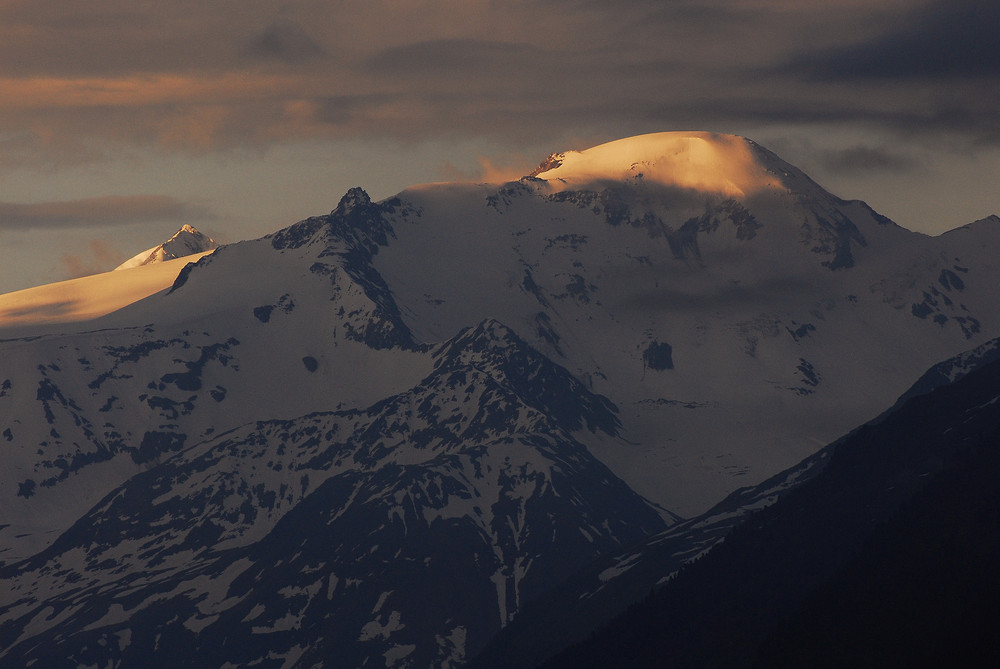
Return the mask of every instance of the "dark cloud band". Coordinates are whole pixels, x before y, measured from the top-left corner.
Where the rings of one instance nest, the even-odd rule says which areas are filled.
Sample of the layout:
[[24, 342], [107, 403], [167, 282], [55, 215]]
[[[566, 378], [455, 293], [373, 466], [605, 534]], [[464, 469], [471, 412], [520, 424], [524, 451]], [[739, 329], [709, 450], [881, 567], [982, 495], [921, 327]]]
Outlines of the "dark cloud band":
[[213, 218], [211, 212], [201, 206], [183, 202], [172, 197], [152, 195], [108, 196], [69, 201], [34, 203], [20, 203], [0, 202], [0, 229], [55, 228], [78, 228], [116, 226], [155, 221], [178, 221], [203, 220]]
[[[0, 136], [0, 166], [26, 154], [61, 163], [136, 146], [197, 153], [280, 144], [287, 141], [372, 138], [411, 141], [485, 137], [521, 148], [529, 141], [600, 135], [605, 139], [654, 130], [693, 128], [734, 131], [751, 126], [850, 124], [914, 133], [961, 133], [980, 142], [1000, 142], [1000, 51], [995, 48], [1000, 6], [995, 0], [895, 0], [867, 4], [859, 0], [770, 0], [763, 2], [728, 0], [629, 0], [611, 5], [590, 0], [538, 3], [349, 1], [342, 3], [251, 3], [238, 19], [209, 3], [194, 13], [164, 2], [143, 10], [121, 0], [98, 0], [100, 22], [67, 0], [0, 10], [0, 62], [15, 64], [0, 77], [0, 116], [8, 137]], [[11, 136], [25, 147], [18, 154], [4, 148]], [[38, 46], [55, 43], [63, 45], [58, 51]]]
[[870, 40], [816, 53], [807, 53], [796, 59], [792, 67], [817, 80], [891, 79], [896, 80], [994, 77], [1000, 74], [1000, 50], [997, 45], [1000, 33], [1000, 4], [993, 0], [939, 0], [908, 15], [903, 15], [884, 33]]

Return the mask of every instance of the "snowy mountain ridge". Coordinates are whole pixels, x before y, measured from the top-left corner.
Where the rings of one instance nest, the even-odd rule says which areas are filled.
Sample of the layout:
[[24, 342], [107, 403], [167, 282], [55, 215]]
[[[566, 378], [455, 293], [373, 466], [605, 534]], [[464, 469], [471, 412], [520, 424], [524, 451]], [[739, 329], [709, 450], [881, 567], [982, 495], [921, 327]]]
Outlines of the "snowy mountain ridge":
[[186, 265], [196, 261], [211, 251], [131, 268], [127, 273], [107, 272], [21, 290], [0, 295], [0, 338], [13, 338], [59, 332], [71, 332], [84, 327], [79, 324], [113, 313], [149, 296], [169, 288]]
[[163, 243], [139, 253], [122, 263], [113, 270], [124, 270], [192, 255], [213, 250], [219, 246], [214, 240], [187, 224], [184, 224], [170, 239]]

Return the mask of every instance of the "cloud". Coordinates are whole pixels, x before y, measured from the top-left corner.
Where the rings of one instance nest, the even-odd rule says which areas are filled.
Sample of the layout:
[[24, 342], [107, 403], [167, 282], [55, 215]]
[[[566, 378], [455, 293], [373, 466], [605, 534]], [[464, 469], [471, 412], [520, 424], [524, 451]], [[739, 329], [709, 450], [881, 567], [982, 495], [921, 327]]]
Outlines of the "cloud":
[[444, 163], [439, 169], [440, 174], [445, 180], [450, 181], [485, 183], [504, 183], [518, 180], [530, 173], [532, 161], [537, 161], [538, 156], [529, 157], [509, 155], [501, 158], [477, 156], [476, 160], [477, 166], [463, 169], [449, 162]]
[[[423, 74], [438, 78], [445, 78], [451, 81], [453, 77], [469, 73], [500, 74], [512, 68], [528, 66], [536, 56], [535, 50], [526, 45], [499, 41], [464, 39], [443, 39], [439, 40], [422, 41], [384, 49], [368, 59], [365, 64], [368, 71], [376, 74], [396, 77]], [[544, 67], [539, 63], [535, 63], [535, 68]]]
[[251, 57], [269, 60], [276, 60], [291, 64], [297, 64], [327, 55], [326, 50], [317, 43], [298, 25], [286, 22], [278, 22], [268, 26], [261, 32], [252, 38], [245, 49], [245, 53]]
[[909, 171], [917, 168], [917, 163], [914, 159], [888, 148], [858, 145], [842, 149], [824, 151], [819, 155], [819, 160], [823, 168], [834, 173], [849, 173], [888, 171], [896, 172]]
[[998, 31], [1000, 27], [1000, 5], [994, 0], [938, 0], [929, 5], [917, 7], [913, 12], [898, 17], [885, 32], [865, 41], [806, 55], [793, 66], [813, 78], [821, 80], [891, 79], [896, 80], [970, 78], [1000, 76], [1000, 52], [997, 48]]
[[750, 124], [864, 123], [917, 132], [963, 132], [991, 142], [1000, 132], [998, 116], [1000, 57], [990, 49], [1000, 7], [991, 0], [884, 0], [754, 0], [631, 0], [610, 5], [592, 0], [561, 0], [549, 3], [440, 0], [242, 3], [237, 17], [228, 3], [127, 3], [122, 0], [93, 0], [85, 7], [69, 0], [50, 0], [45, 3], [0, 3], [0, 128], [0, 162], [15, 164], [96, 160], [131, 147], [199, 153], [274, 146], [288, 141], [386, 138], [406, 142], [487, 137], [521, 149], [532, 142], [595, 136], [604, 139], [647, 131], [683, 128], [729, 130]]
[[236, 73], [197, 76], [171, 73], [160, 73], [112, 77], [93, 77], [71, 78], [64, 77], [0, 78], [0, 112], [98, 108], [105, 112], [110, 109], [121, 109], [178, 105], [218, 104], [228, 102], [241, 102], [281, 93], [301, 83], [286, 77], [267, 75], [246, 76]]
[[308, 120], [318, 123], [336, 125], [357, 124], [361, 118], [378, 118], [374, 112], [384, 106], [393, 104], [395, 97], [388, 95], [374, 94], [370, 95], [334, 95], [298, 102], [308, 106], [309, 114]]
[[178, 223], [195, 219], [202, 220], [213, 217], [212, 213], [202, 207], [165, 196], [149, 195], [107, 196], [68, 201], [32, 203], [24, 204], [20, 203], [0, 202], [0, 229], [75, 228], [117, 226], [154, 221], [174, 221]]
[[[193, 0], [174, 0], [164, 3], [137, 3], [124, 0], [89, 0], [84, 4], [71, 0], [47, 0], [45, 6], [19, 1], [0, 3], [0, 62], [4, 63], [4, 74], [17, 77], [53, 76], [60, 77], [122, 76], [139, 73], [170, 72], [215, 72], [232, 70], [244, 56], [241, 48], [275, 22], [275, 2], [244, 2], [235, 7], [230, 3], [206, 3]], [[295, 24], [294, 16], [286, 20]]]
[[102, 240], [91, 240], [86, 252], [65, 254], [60, 257], [60, 264], [63, 269], [64, 279], [72, 279], [110, 271], [127, 259], [120, 251]]

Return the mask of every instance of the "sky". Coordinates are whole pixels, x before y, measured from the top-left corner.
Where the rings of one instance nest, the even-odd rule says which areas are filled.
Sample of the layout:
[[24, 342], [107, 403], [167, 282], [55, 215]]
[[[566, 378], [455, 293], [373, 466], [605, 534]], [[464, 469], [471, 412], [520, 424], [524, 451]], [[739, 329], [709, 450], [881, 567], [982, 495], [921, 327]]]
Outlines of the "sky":
[[649, 132], [704, 130], [748, 136], [800, 168], [837, 196], [863, 200], [904, 227], [933, 235], [1000, 211], [1000, 4], [993, 0], [542, 0], [299, 0], [0, 0], [0, 293], [107, 270], [190, 224], [223, 243], [258, 237], [310, 216], [330, 212], [349, 187], [363, 186], [374, 199], [386, 198], [413, 184], [441, 181], [502, 181], [526, 175], [549, 154]]

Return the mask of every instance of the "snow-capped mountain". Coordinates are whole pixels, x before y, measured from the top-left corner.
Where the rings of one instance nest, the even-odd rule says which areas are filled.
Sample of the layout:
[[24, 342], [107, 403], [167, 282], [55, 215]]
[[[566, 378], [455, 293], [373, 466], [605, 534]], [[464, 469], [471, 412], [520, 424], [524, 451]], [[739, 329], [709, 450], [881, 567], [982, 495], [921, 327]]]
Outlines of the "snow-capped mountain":
[[[264, 238], [227, 245], [174, 271], [169, 287], [91, 321], [54, 318], [34, 332], [28, 319], [0, 340], [0, 557], [10, 592], [0, 594], [0, 666], [64, 656], [76, 662], [172, 662], [193, 653], [213, 664], [341, 662], [333, 666], [453, 666], [478, 651], [529, 602], [587, 563], [675, 526], [680, 517], [701, 514], [738, 488], [763, 482], [889, 406], [927, 368], [1000, 332], [1000, 270], [991, 251], [1000, 241], [1000, 222], [987, 219], [934, 239], [907, 231], [858, 202], [839, 200], [766, 149], [742, 138], [701, 133], [660, 133], [550, 156], [533, 175], [507, 184], [440, 184], [414, 187], [380, 203], [352, 188], [330, 214], [307, 219]], [[110, 287], [164, 264], [99, 275]]]
[[[451, 185], [414, 188], [399, 195], [419, 214], [393, 226], [396, 238], [372, 260], [401, 306], [401, 316], [419, 340], [436, 341], [487, 315], [506, 323], [620, 407], [629, 449], [604, 441], [589, 446], [638, 492], [685, 516], [700, 513], [737, 487], [759, 481], [798, 461], [891, 403], [925, 367], [972, 345], [997, 327], [992, 249], [1000, 236], [1000, 226], [985, 224], [932, 239], [900, 228], [860, 202], [841, 201], [763, 148], [740, 138], [669, 133], [647, 136], [567, 155], [560, 166], [503, 187]], [[664, 177], [690, 165], [696, 168], [689, 181]], [[713, 183], [707, 175], [715, 170], [723, 176]]]
[[123, 270], [180, 258], [216, 249], [218, 245], [214, 240], [186, 223], [166, 242], [141, 252], [119, 265], [115, 270]]

